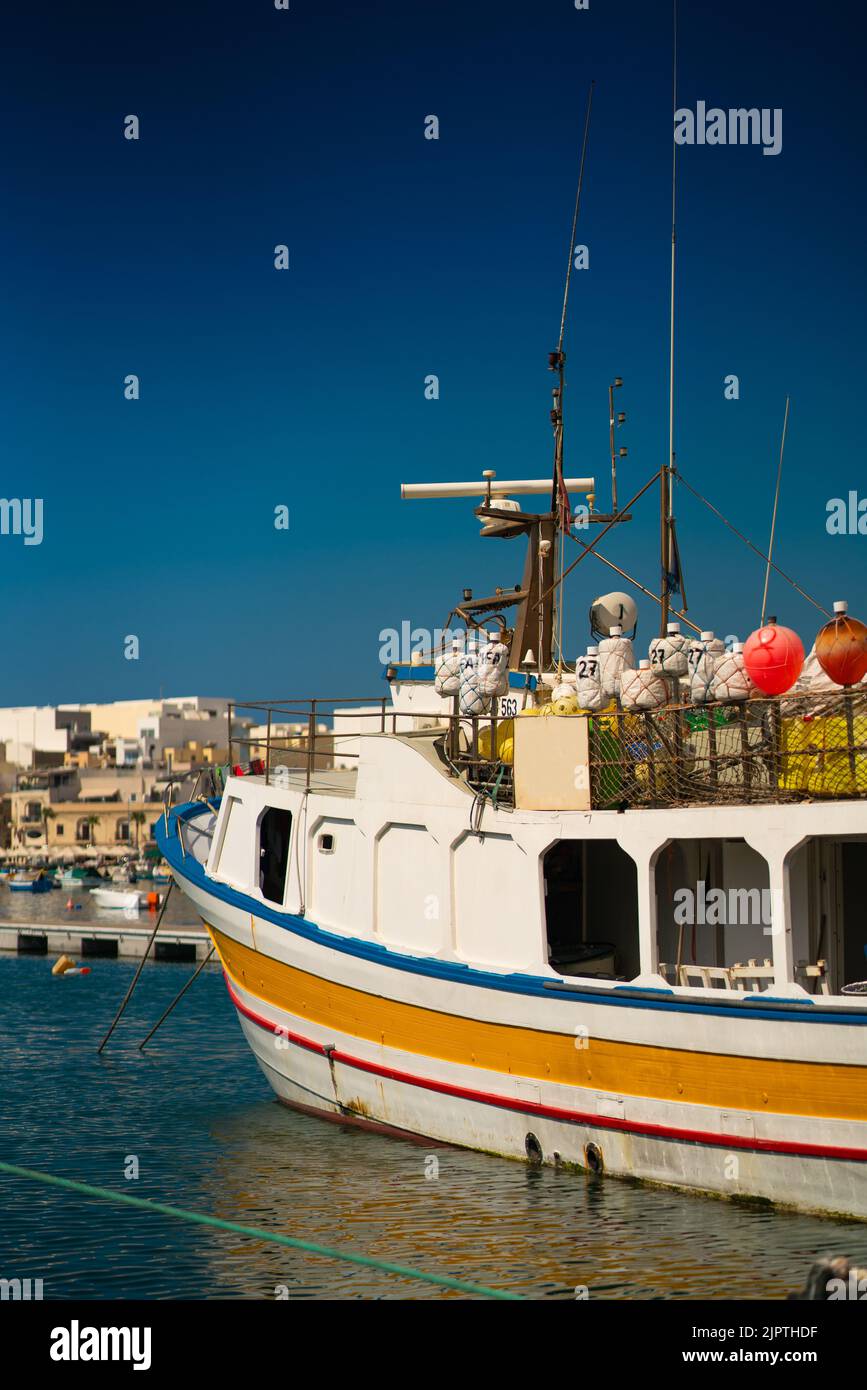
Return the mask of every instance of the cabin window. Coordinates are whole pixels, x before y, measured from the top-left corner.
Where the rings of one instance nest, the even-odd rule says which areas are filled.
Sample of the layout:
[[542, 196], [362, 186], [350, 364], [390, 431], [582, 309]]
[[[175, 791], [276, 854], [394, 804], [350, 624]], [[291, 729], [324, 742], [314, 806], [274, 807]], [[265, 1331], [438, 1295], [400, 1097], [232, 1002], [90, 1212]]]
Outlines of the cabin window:
[[259, 846], [259, 885], [264, 898], [282, 905], [284, 898], [291, 832], [292, 816], [289, 810], [277, 807], [269, 807], [261, 817]]
[[821, 836], [806, 840], [788, 859], [791, 892], [792, 942], [796, 981], [812, 994], [837, 994], [842, 991], [859, 992], [855, 987], [867, 981], [867, 925], [863, 905], [863, 886], [867, 872], [867, 839], [854, 837], [843, 839]]
[[593, 975], [606, 979], [631, 979], [640, 973], [637, 878], [636, 862], [613, 840], [560, 840], [546, 852], [543, 861], [547, 941], [549, 965], [560, 974], [583, 976]]
[[334, 836], [329, 833], [322, 833], [318, 838], [318, 848], [321, 853], [330, 854], [334, 852]]
[[660, 850], [655, 867], [659, 972], [673, 984], [750, 992], [765, 991], [774, 980], [772, 937], [773, 905], [766, 860], [742, 839], [708, 838], [670, 841]]

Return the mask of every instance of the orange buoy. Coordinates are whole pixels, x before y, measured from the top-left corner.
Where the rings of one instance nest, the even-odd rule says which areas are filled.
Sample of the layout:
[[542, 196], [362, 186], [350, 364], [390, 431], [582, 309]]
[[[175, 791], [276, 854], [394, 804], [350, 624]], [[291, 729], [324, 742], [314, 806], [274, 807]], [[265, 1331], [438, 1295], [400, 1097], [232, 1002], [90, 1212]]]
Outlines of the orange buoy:
[[793, 630], [776, 624], [775, 620], [769, 619], [766, 625], [751, 634], [744, 645], [743, 654], [745, 668], [754, 685], [766, 695], [779, 695], [790, 689], [798, 678], [804, 664], [804, 650], [800, 638]]
[[74, 905], [73, 900], [69, 898], [66, 904], [66, 910], [73, 910]]
[[835, 617], [818, 632], [815, 645], [816, 657], [821, 667], [835, 684], [843, 686], [857, 685], [867, 672], [867, 625], [849, 616], [846, 601], [838, 601], [833, 604]]
[[147, 904], [149, 911], [155, 911], [159, 905], [160, 897], [158, 893], [154, 891], [150, 891], [147, 895]]

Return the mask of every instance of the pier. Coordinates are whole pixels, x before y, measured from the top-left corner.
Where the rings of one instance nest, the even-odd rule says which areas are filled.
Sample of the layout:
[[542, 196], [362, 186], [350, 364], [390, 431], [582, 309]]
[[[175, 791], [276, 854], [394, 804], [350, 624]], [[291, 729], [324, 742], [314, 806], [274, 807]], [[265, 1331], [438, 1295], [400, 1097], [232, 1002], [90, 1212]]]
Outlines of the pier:
[[[154, 924], [143, 915], [142, 921], [125, 919], [117, 924], [78, 920], [61, 923], [25, 922], [0, 922], [0, 952], [24, 955], [42, 955], [53, 957], [66, 953], [81, 961], [91, 959], [142, 958]], [[210, 942], [203, 925], [167, 925], [160, 928], [150, 954], [154, 961], [178, 962], [202, 960], [208, 953]]]

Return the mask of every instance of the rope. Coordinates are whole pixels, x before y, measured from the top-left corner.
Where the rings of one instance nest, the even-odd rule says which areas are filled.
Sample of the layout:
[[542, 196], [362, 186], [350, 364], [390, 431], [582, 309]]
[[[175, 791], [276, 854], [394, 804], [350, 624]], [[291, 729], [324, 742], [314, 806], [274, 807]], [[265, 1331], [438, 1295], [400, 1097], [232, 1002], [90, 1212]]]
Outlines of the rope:
[[271, 1242], [313, 1254], [391, 1273], [401, 1277], [499, 1300], [524, 1301], [522, 1295], [444, 1276], [426, 1273], [400, 1264], [320, 1245], [259, 1228], [243, 1225], [200, 1213], [72, 1180], [46, 1174], [0, 1160], [0, 1172], [78, 1193], [86, 1197], [116, 1202], [151, 1212]]
[[778, 573], [803, 597], [827, 617], [831, 619], [833, 615], [807, 593], [788, 575], [734, 526], [720, 511], [694, 488], [688, 482], [678, 470], [674, 468], [673, 473], [682, 484], [700, 501], [706, 506], [750, 549], [769, 564]]
[[774, 499], [767, 564], [763, 592], [761, 616], [761, 624], [764, 628], [770, 575], [771, 557], [773, 553], [776, 523], [781, 484], [781, 480], [789, 414], [790, 399], [787, 394], [786, 401], [782, 436]]

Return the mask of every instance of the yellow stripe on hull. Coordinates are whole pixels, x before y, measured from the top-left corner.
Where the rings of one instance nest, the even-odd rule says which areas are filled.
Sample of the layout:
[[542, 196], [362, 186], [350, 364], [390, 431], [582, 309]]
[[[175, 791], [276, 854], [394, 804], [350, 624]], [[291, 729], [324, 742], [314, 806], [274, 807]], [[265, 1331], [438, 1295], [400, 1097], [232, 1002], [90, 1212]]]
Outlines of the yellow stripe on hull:
[[334, 1031], [404, 1052], [495, 1072], [685, 1104], [701, 1104], [727, 1109], [863, 1121], [867, 1118], [867, 1067], [741, 1057], [592, 1038], [579, 1050], [574, 1036], [467, 1018], [378, 996], [313, 975], [255, 951], [208, 927], [228, 974], [242, 988], [275, 1007]]

